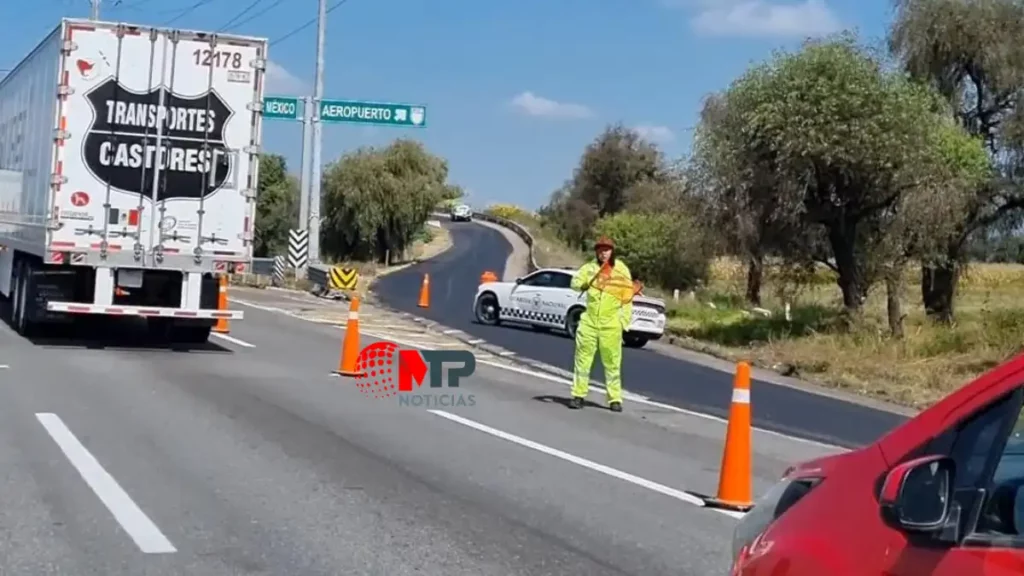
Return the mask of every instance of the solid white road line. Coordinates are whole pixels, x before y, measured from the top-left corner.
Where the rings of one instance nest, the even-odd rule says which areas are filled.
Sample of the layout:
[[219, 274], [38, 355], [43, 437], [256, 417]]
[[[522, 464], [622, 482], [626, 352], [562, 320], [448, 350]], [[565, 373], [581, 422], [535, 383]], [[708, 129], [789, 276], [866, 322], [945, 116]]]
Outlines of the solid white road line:
[[142, 552], [151, 554], [172, 553], [178, 551], [160, 530], [132, 500], [116, 481], [99, 463], [95, 458], [79, 441], [55, 413], [37, 413], [36, 417], [81, 476], [138, 546]]
[[244, 347], [250, 348], [254, 348], [255, 345], [237, 338], [233, 337], [229, 335], [215, 332], [211, 332], [211, 335], [231, 343]]
[[[661, 494], [698, 507], [705, 507], [703, 500], [686, 492], [672, 488], [656, 482], [547, 446], [448, 412], [437, 410], [426, 410], [433, 414], [459, 424], [507, 441], [580, 466]], [[708, 508], [735, 518], [743, 518], [743, 513], [713, 508]]]
[[[721, 423], [727, 424], [728, 420], [714, 415], [702, 413], [654, 401], [640, 395], [630, 394], [629, 399], [638, 403], [662, 409]], [[573, 384], [568, 379], [520, 367], [489, 362], [478, 358], [477, 363], [522, 374], [569, 386]], [[757, 427], [752, 428], [758, 432], [782, 438], [842, 452], [848, 452], [847, 448]], [[316, 323], [322, 323], [312, 319], [306, 318], [283, 309], [254, 303], [246, 301], [229, 298], [230, 301], [264, 311], [283, 314], [299, 320]], [[385, 336], [375, 335], [364, 330], [362, 333], [381, 339], [389, 340], [402, 345], [417, 347], [417, 344]], [[604, 387], [593, 383], [590, 388], [593, 394], [604, 394]]]
[[[693, 411], [651, 400], [644, 396], [623, 390], [623, 396], [627, 400], [645, 405], [720, 423], [724, 425], [728, 425], [728, 420], [708, 414]], [[570, 380], [535, 370], [493, 362], [478, 357], [476, 363], [545, 380], [568, 387], [573, 386]], [[849, 449], [809, 439], [792, 436], [771, 430], [755, 427], [751, 427], [755, 431], [781, 438], [841, 452], [845, 452]], [[381, 339], [386, 339], [405, 346], [416, 347], [417, 343], [406, 341], [377, 334], [368, 333], [366, 334]], [[590, 394], [603, 397], [605, 393], [605, 387], [592, 382], [590, 386]]]

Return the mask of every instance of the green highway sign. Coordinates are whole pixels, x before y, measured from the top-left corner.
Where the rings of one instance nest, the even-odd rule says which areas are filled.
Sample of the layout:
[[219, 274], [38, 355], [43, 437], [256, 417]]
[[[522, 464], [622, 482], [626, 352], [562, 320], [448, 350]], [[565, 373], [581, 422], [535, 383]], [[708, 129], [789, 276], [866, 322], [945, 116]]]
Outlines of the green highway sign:
[[264, 102], [263, 117], [267, 119], [298, 120], [300, 107], [298, 98], [292, 97], [265, 97]]
[[402, 127], [426, 127], [426, 107], [417, 105], [352, 101], [323, 100], [320, 107], [320, 118], [322, 122], [337, 123], [352, 123], [371, 124]]

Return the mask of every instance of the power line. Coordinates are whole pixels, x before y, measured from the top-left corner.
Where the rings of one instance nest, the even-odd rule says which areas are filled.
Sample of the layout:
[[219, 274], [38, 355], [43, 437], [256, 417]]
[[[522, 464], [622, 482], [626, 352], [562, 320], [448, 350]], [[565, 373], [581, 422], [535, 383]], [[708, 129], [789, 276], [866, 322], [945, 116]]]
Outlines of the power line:
[[[281, 43], [309, 27], [317, 23], [317, 18], [314, 18], [299, 27], [294, 29], [281, 37], [271, 41], [271, 45], [275, 45]], [[328, 14], [347, 2], [349, 0], [339, 0], [325, 10]]]
[[[231, 28], [237, 28], [253, 20], [272, 10], [279, 5], [283, 3], [284, 0], [277, 0], [265, 8], [243, 20], [232, 25]], [[227, 24], [221, 28], [225, 30], [229, 29]], [[242, 14], [237, 15], [241, 16]]]
[[166, 26], [182, 18], [197, 9], [203, 6], [212, 2], [214, 0], [198, 0], [196, 3], [189, 7], [184, 9], [180, 14], [169, 20], [162, 25]]
[[258, 5], [263, 0], [255, 0], [246, 7], [246, 8], [237, 14], [219, 28], [218, 31], [222, 31], [226, 29], [233, 23]]

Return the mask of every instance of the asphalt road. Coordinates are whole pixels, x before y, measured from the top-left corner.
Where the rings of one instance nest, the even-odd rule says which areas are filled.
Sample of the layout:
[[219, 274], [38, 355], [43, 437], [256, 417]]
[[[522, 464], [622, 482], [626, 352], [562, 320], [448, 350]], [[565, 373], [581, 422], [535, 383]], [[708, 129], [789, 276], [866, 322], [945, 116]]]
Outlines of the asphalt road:
[[[505, 326], [491, 327], [476, 323], [473, 314], [473, 301], [482, 271], [491, 270], [500, 278], [511, 247], [498, 231], [471, 223], [445, 223], [453, 235], [454, 248], [436, 258], [382, 278], [374, 289], [382, 300], [394, 308], [423, 316], [486, 340], [522, 356], [566, 370], [572, 370], [574, 342], [563, 335]], [[795, 436], [848, 447], [870, 443], [905, 420], [903, 416], [835, 398], [767, 382], [753, 382], [753, 417], [756, 426]], [[667, 356], [649, 349], [625, 349], [623, 364], [623, 379], [625, 388], [663, 402], [722, 417], [727, 416], [731, 395], [732, 375], [710, 367]], [[429, 310], [416, 307], [424, 272], [431, 275], [431, 298]], [[593, 379], [603, 381], [600, 361], [595, 359]]]
[[[187, 352], [141, 346], [128, 327], [117, 328], [119, 347], [64, 339], [33, 344], [0, 325], [0, 575], [317, 575], [558, 576], [721, 574], [727, 572], [729, 540], [736, 519], [696, 505], [682, 490], [714, 491], [724, 429], [720, 422], [638, 404], [622, 415], [595, 408], [573, 413], [558, 403], [565, 386], [512, 371], [482, 366], [461, 391], [473, 396], [473, 406], [418, 409], [364, 397], [350, 380], [332, 378], [342, 330], [248, 307], [245, 320], [233, 323], [230, 341]], [[755, 486], [760, 493], [791, 462], [827, 453], [823, 448], [760, 433], [755, 438]]]

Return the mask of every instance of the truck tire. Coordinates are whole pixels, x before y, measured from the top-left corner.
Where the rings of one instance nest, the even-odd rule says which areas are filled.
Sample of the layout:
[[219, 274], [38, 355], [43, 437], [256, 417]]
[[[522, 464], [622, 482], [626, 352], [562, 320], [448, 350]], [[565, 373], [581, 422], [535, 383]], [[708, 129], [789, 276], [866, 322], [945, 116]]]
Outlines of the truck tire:
[[12, 323], [16, 332], [26, 338], [32, 335], [36, 325], [31, 319], [32, 314], [35, 303], [31, 293], [31, 282], [30, 277], [31, 265], [22, 260], [18, 267], [16, 291], [16, 299], [13, 304]]

